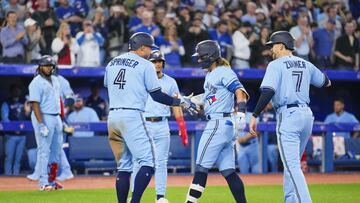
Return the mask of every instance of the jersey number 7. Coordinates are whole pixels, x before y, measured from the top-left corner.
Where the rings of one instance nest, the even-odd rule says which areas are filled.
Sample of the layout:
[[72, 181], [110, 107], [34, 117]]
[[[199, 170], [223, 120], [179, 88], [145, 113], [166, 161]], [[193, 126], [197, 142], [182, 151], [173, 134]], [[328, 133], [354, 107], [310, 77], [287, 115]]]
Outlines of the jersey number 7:
[[303, 71], [293, 71], [292, 74], [293, 78], [295, 75], [296, 79], [296, 89], [295, 87], [296, 92], [300, 92], [301, 84], [303, 75]]
[[120, 70], [117, 75], [114, 81], [115, 86], [116, 85], [119, 85], [119, 89], [124, 89], [124, 87], [126, 83], [125, 77], [126, 69], [120, 69]]

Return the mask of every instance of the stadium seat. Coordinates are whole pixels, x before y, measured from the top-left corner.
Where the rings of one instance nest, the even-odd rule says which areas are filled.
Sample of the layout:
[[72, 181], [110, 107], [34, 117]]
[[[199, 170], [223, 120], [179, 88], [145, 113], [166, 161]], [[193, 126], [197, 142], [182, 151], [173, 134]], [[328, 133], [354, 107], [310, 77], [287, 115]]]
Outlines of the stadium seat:
[[93, 137], [80, 138], [74, 137], [69, 137], [69, 161], [73, 169], [76, 171], [79, 169], [83, 169], [87, 175], [89, 171], [114, 171], [116, 168], [116, 163], [112, 152], [108, 142], [107, 136], [95, 136]]

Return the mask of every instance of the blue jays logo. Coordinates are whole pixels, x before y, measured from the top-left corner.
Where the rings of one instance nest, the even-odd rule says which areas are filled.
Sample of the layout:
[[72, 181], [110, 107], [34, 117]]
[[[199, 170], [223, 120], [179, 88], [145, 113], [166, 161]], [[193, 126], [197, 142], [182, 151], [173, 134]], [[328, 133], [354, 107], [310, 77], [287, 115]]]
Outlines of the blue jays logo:
[[209, 103], [211, 106], [215, 101], [216, 103], [217, 99], [215, 95], [210, 95], [206, 97], [206, 99]]

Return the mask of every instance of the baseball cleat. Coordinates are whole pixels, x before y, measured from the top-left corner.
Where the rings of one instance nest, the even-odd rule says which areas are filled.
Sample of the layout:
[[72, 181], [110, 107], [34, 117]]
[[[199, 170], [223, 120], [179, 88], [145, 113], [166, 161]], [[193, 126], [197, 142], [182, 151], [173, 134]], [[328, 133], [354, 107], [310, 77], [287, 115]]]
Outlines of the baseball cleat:
[[161, 199], [156, 200], [156, 203], [169, 203], [169, 201], [168, 200], [164, 198], [159, 198]]
[[39, 180], [39, 175], [38, 175], [34, 173], [32, 174], [30, 174], [25, 177], [31, 181], [35, 181]]
[[42, 186], [38, 189], [41, 191], [50, 191], [54, 190], [54, 187], [50, 185], [44, 185], [46, 186]]
[[52, 185], [55, 191], [56, 190], [62, 190], [65, 188], [62, 186], [63, 185], [57, 182], [53, 182]]

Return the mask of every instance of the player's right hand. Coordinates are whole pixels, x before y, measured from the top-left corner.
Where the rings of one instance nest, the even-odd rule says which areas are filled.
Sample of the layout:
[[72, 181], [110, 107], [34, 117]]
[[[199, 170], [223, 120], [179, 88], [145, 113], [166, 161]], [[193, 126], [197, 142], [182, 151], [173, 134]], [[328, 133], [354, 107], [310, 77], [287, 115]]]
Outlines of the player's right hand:
[[181, 107], [187, 110], [190, 114], [190, 115], [194, 115], [198, 114], [198, 111], [199, 107], [194, 103], [193, 103], [189, 97], [185, 97], [180, 94], [179, 93], [180, 105]]
[[40, 123], [39, 126], [40, 135], [44, 137], [47, 137], [49, 133], [49, 129], [47, 127], [44, 123]]

